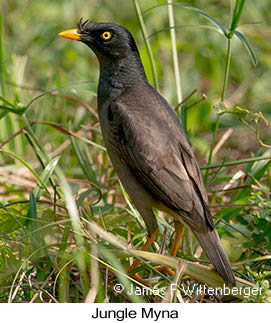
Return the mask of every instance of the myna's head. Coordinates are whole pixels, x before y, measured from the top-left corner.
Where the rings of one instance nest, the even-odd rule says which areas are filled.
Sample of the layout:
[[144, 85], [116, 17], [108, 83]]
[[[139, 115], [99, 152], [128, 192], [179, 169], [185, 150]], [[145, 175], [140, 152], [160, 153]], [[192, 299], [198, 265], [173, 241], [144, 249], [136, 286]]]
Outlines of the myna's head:
[[129, 31], [125, 28], [117, 24], [109, 23], [96, 23], [92, 21], [88, 21], [83, 22], [82, 18], [81, 18], [77, 29], [71, 29], [60, 33], [59, 36], [80, 41], [84, 43], [90, 47], [98, 57], [105, 57], [113, 59], [127, 57], [132, 52], [137, 51], [137, 47], [133, 38]]

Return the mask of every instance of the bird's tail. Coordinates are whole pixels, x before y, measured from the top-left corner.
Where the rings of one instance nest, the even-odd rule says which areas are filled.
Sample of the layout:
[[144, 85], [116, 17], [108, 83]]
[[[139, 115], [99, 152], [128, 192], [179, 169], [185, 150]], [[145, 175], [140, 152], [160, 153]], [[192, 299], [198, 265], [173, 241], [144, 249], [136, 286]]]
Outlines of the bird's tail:
[[235, 278], [233, 274], [230, 262], [225, 252], [220, 239], [215, 229], [206, 233], [202, 233], [197, 231], [193, 231], [199, 242], [205, 252], [211, 263], [212, 263], [219, 274], [224, 280], [227, 283], [232, 286], [235, 286], [236, 284]]

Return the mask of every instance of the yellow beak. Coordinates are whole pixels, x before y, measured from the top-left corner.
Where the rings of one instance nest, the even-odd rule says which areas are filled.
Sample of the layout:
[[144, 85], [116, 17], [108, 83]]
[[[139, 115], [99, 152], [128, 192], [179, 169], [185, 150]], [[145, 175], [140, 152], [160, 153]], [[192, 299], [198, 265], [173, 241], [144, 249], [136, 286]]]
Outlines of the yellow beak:
[[77, 40], [81, 40], [81, 35], [79, 34], [77, 29], [71, 29], [69, 30], [64, 31], [60, 33], [59, 32], [59, 36], [70, 39]]

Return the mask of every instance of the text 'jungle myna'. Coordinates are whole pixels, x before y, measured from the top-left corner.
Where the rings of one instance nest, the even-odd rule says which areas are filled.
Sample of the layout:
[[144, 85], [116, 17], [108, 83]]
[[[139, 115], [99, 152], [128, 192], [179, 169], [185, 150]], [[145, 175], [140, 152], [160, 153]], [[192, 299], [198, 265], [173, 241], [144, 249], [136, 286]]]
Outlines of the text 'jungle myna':
[[98, 88], [98, 112], [105, 145], [116, 172], [128, 193], [144, 220], [148, 231], [149, 237], [144, 249], [148, 248], [154, 240], [158, 229], [156, 217], [153, 212], [153, 207], [174, 216], [176, 235], [171, 255], [175, 255], [182, 235], [183, 224], [187, 224], [192, 230], [212, 264], [223, 279], [230, 285], [235, 285], [235, 280], [230, 263], [216, 231], [208, 204], [208, 199], [200, 170], [180, 120], [175, 112], [164, 98], [148, 83], [136, 44], [130, 32], [122, 26], [111, 23], [95, 23], [91, 21], [82, 22], [81, 19], [77, 29], [73, 29], [62, 32], [60, 36], [81, 41], [93, 50], [100, 62], [100, 76]]

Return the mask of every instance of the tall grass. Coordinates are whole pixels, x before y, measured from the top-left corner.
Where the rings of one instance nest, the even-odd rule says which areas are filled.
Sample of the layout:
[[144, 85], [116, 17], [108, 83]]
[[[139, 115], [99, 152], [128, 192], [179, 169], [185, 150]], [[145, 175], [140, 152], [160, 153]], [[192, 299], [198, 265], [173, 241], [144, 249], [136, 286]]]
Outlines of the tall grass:
[[[116, 11], [113, 1], [93, 1], [91, 8], [82, 0], [72, 3], [32, 2], [25, 10], [22, 3], [16, 0], [12, 6], [8, 3], [2, 6], [0, 16], [0, 81], [1, 85], [0, 110], [0, 190], [1, 194], [0, 223], [0, 302], [160, 302], [164, 301], [213, 302], [218, 301], [208, 296], [189, 294], [186, 289], [197, 283], [222, 287], [223, 281], [210, 267], [190, 231], [186, 229], [178, 255], [183, 261], [168, 256], [174, 230], [172, 219], [165, 215], [158, 216], [159, 232], [157, 241], [147, 253], [139, 250], [147, 238], [144, 223], [117, 179], [104, 148], [96, 110], [97, 63], [87, 48], [77, 43], [71, 44], [57, 38], [58, 31], [73, 27], [83, 13], [100, 21], [117, 21], [130, 29], [136, 38], [148, 78], [169, 100], [178, 110], [202, 168], [216, 225], [237, 276], [237, 287], [263, 287], [262, 295], [247, 298], [243, 293], [219, 301], [269, 302], [270, 298], [271, 203], [270, 198], [270, 135], [264, 123], [270, 118], [270, 99], [266, 90], [270, 84], [268, 52], [268, 26], [269, 4], [267, 0], [258, 5], [239, 0], [230, 8], [226, 2], [219, 6], [210, 1], [199, 2], [198, 7], [191, 6], [190, 2], [162, 1], [128, 1], [122, 4], [123, 16]], [[142, 265], [134, 270], [160, 290], [158, 294], [139, 296], [135, 293], [128, 294], [131, 284], [142, 287], [127, 271], [133, 258], [140, 258]], [[162, 264], [177, 270], [173, 280], [179, 282], [175, 297], [167, 292], [172, 278], [157, 271], [155, 264]], [[115, 286], [120, 282], [126, 291], [118, 293]]]

